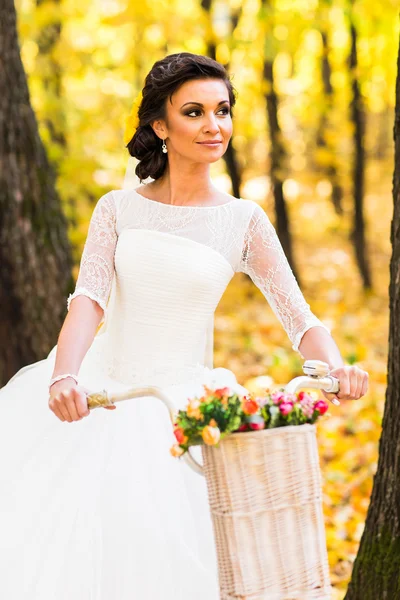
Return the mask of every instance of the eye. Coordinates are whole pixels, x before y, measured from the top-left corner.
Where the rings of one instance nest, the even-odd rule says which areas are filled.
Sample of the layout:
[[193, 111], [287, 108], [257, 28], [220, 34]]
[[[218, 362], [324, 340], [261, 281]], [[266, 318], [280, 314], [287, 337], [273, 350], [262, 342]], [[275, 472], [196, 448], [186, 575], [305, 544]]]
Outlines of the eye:
[[[200, 109], [194, 109], [190, 111], [184, 114], [192, 118], [196, 118], [190, 116], [194, 113], [199, 113], [201, 112]], [[227, 115], [229, 112], [229, 108], [227, 107], [222, 107], [218, 112], [224, 111], [223, 112], [223, 114]]]
[[194, 113], [198, 113], [201, 111], [197, 109], [195, 110], [193, 110], [184, 114], [187, 116], [191, 116], [193, 112]]

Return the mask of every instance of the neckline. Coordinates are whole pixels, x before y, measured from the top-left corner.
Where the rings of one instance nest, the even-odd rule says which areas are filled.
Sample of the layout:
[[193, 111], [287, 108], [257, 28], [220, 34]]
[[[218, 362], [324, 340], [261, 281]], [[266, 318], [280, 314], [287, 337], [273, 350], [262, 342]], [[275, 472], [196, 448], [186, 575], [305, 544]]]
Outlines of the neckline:
[[138, 196], [149, 202], [162, 206], [177, 208], [204, 209], [213, 209], [222, 207], [227, 206], [240, 199], [234, 198], [227, 202], [221, 204], [215, 205], [206, 206], [196, 205], [181, 205], [169, 204], [148, 198], [136, 191], [136, 187], [131, 190]]

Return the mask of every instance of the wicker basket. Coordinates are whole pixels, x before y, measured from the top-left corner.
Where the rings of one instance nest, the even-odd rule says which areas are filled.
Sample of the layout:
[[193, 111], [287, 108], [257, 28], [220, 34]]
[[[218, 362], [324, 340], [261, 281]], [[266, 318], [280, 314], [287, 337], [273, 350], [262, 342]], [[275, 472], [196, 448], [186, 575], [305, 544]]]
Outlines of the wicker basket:
[[[230, 434], [216, 447], [202, 445], [203, 467], [188, 452], [183, 456], [189, 466], [206, 478], [217, 553], [220, 589], [220, 600], [331, 600], [331, 592], [322, 507], [322, 488], [315, 425], [286, 426], [274, 429]], [[136, 386], [129, 390], [110, 394], [105, 390], [87, 395], [90, 409], [137, 397], [156, 396], [164, 403], [170, 414], [171, 422], [175, 423], [176, 411], [173, 400], [160, 388], [155, 386]], [[302, 367], [306, 375], [293, 379], [286, 387], [287, 392], [294, 393], [301, 387], [309, 387], [335, 393], [339, 390], [339, 380], [329, 375], [329, 365], [319, 360], [307, 360]]]
[[221, 600], [331, 600], [331, 593], [322, 506], [322, 493], [315, 425], [304, 424], [267, 430], [232, 434], [219, 443], [219, 447], [202, 446], [203, 459], [216, 543]]

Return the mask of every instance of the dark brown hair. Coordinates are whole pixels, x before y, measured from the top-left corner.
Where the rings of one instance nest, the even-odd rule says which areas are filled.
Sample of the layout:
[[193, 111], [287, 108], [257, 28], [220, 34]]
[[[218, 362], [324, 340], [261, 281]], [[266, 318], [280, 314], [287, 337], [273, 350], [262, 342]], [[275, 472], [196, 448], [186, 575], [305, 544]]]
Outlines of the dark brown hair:
[[207, 79], [211, 78], [220, 79], [226, 84], [228, 91], [232, 117], [232, 108], [235, 104], [237, 93], [232, 84], [228, 73], [222, 64], [206, 56], [186, 52], [169, 55], [156, 62], [146, 77], [144, 87], [142, 91], [142, 100], [138, 112], [139, 125], [126, 147], [131, 155], [140, 161], [134, 171], [141, 181], [151, 177], [156, 180], [161, 177], [167, 165], [167, 155], [161, 151], [162, 141], [155, 133], [150, 125], [154, 120], [166, 118], [166, 101], [181, 85], [190, 80]]

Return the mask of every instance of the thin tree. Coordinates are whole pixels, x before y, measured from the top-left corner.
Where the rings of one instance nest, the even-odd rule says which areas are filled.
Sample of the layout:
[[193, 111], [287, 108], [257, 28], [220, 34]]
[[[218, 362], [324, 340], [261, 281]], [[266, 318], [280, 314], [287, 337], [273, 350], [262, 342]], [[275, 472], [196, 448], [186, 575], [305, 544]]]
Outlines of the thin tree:
[[395, 600], [400, 597], [400, 47], [399, 49], [394, 132], [395, 148], [395, 160], [393, 184], [394, 211], [391, 226], [392, 255], [390, 265], [389, 304], [390, 308], [389, 331], [388, 380], [381, 436], [379, 444], [379, 457], [366, 523], [353, 569], [352, 578], [344, 600]]
[[263, 75], [266, 90], [265, 97], [271, 147], [270, 154], [270, 174], [275, 207], [277, 233], [297, 281], [301, 284], [298, 271], [295, 264], [292, 247], [292, 239], [288, 212], [283, 189], [284, 177], [284, 165], [287, 160], [287, 153], [283, 140], [283, 136], [278, 117], [279, 100], [275, 89], [274, 70], [275, 49], [272, 31], [273, 13], [273, 0], [261, 0], [260, 25], [264, 30], [265, 36], [264, 44]]
[[[241, 170], [235, 149], [232, 144], [232, 140], [231, 138], [223, 158], [226, 164], [227, 170], [231, 180], [232, 188], [232, 192], [235, 197], [240, 197], [240, 190], [242, 181]], [[206, 37], [207, 49], [207, 55], [216, 61], [216, 49], [215, 40], [212, 23], [212, 6], [213, 0], [201, 0], [201, 5], [206, 14], [207, 24], [207, 33]], [[232, 35], [237, 26], [242, 9], [241, 6], [232, 11], [231, 19]], [[229, 71], [229, 64], [224, 64], [225, 68]]]
[[364, 289], [370, 289], [372, 286], [371, 276], [367, 253], [365, 237], [364, 202], [365, 172], [365, 112], [357, 73], [358, 67], [357, 37], [357, 30], [354, 21], [352, 7], [349, 12], [351, 45], [349, 59], [349, 68], [350, 72], [352, 93], [351, 108], [351, 120], [353, 124], [353, 138], [354, 152], [353, 175], [353, 189], [354, 207], [353, 226], [351, 237], [354, 246], [356, 261], [362, 278]]
[[[62, 29], [61, 13], [61, 0], [36, 0], [38, 10], [43, 12], [50, 9], [52, 20], [46, 20], [45, 24], [39, 30], [37, 38], [38, 48], [38, 57], [36, 61], [37, 66], [42, 73], [41, 82], [44, 91], [46, 114], [43, 120], [43, 124], [47, 129], [52, 145], [57, 148], [57, 153], [65, 154], [67, 145], [65, 135], [65, 118], [62, 95], [62, 70], [59, 61], [56, 56], [56, 50], [59, 43]], [[58, 166], [58, 162], [56, 159], [52, 165], [55, 170]]]
[[[336, 153], [331, 141], [332, 135], [332, 127], [329, 122], [329, 116], [332, 111], [334, 104], [334, 91], [331, 83], [332, 69], [329, 57], [330, 48], [327, 27], [325, 24], [326, 19], [322, 19], [323, 23], [320, 30], [323, 50], [321, 62], [321, 77], [323, 89], [323, 100], [319, 123], [316, 138], [317, 146], [326, 150], [330, 157], [322, 167], [330, 181], [332, 186], [332, 191], [331, 198], [336, 214], [341, 215], [343, 214], [342, 200], [343, 196], [343, 189], [340, 182], [340, 175], [336, 162]], [[320, 168], [319, 164], [316, 168]]]
[[55, 175], [49, 164], [44, 148], [39, 136], [37, 122], [31, 106], [27, 81], [21, 59], [17, 33], [16, 13], [13, 0], [0, 0], [0, 109], [0, 385], [4, 384], [21, 367], [44, 357], [55, 342], [66, 311], [65, 299], [72, 286], [70, 248], [67, 236], [67, 223], [62, 213], [60, 200], [55, 189]]

